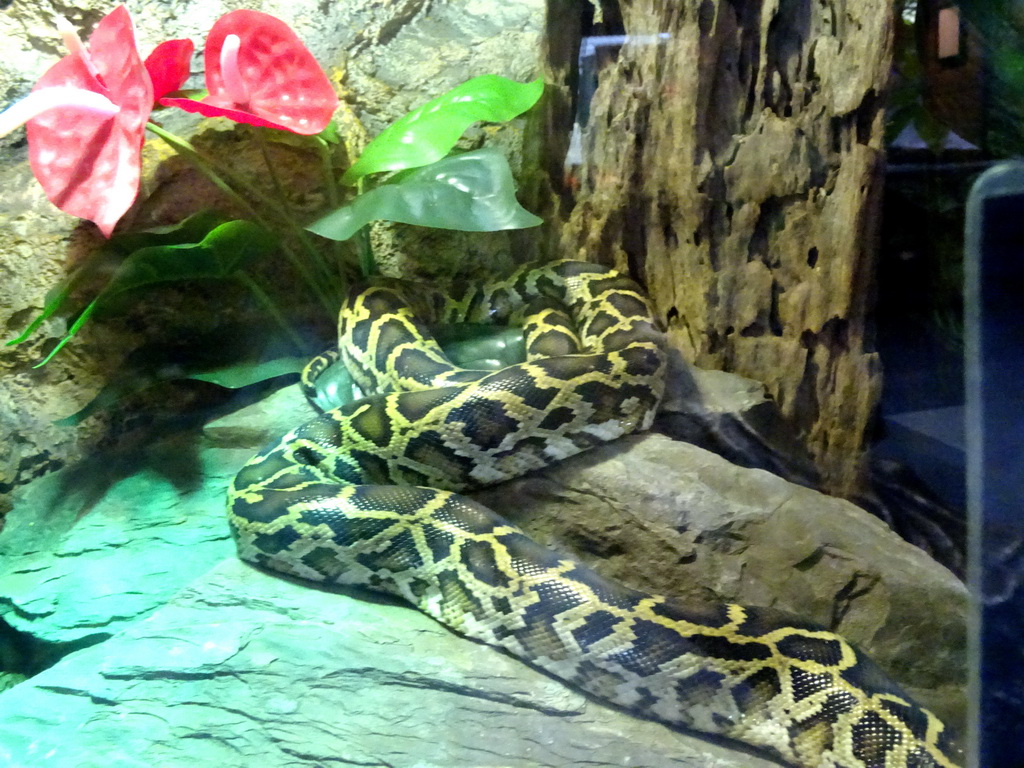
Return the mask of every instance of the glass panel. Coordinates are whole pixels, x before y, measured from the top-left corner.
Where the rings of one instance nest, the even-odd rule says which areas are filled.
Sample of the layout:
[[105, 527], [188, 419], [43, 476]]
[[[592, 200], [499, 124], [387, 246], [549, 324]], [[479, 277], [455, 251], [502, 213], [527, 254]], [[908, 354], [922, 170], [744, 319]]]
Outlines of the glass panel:
[[980, 726], [977, 737], [978, 765], [1024, 766], [1024, 655], [1018, 640], [1024, 608], [1024, 519], [1020, 514], [1024, 492], [1024, 316], [1024, 164], [1010, 162], [987, 171], [973, 187], [968, 206], [968, 259], [966, 264], [968, 480], [973, 562], [971, 586], [980, 599], [980, 613], [973, 637], [980, 668], [975, 685]]

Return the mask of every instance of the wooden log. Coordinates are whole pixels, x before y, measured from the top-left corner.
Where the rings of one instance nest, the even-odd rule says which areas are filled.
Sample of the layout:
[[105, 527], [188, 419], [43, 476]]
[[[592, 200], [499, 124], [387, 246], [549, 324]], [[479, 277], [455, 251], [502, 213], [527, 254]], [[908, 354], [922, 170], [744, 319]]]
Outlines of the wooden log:
[[863, 483], [865, 437], [880, 394], [881, 366], [871, 348], [867, 317], [872, 294], [883, 153], [883, 98], [892, 56], [893, 24], [891, 0], [763, 0], [741, 4], [727, 0], [611, 0], [629, 38], [613, 62], [602, 70], [585, 129], [582, 165], [572, 171], [579, 195], [561, 231], [561, 252], [626, 268], [647, 284], [673, 344], [697, 365], [731, 371], [765, 382], [787, 419], [805, 440], [828, 491], [850, 495]]

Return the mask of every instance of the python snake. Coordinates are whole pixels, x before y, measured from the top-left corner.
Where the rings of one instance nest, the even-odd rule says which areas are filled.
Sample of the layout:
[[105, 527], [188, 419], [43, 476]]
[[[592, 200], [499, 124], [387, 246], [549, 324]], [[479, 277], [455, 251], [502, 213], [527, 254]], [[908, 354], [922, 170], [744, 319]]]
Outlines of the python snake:
[[[524, 266], [509, 277], [453, 295], [392, 281], [353, 292], [340, 316], [338, 352], [362, 390], [376, 394], [320, 415], [261, 451], [238, 474], [229, 493], [229, 518], [241, 558], [259, 566], [321, 583], [357, 585], [400, 596], [455, 631], [503, 649], [600, 698], [664, 723], [735, 739], [802, 768], [957, 768], [953, 735], [934, 714], [916, 705], [869, 660], [834, 633], [767, 610], [728, 604], [693, 606], [676, 599], [637, 591], [602, 578], [587, 566], [542, 547], [497, 514], [459, 493], [521, 475], [606, 441], [650, 426], [663, 389], [664, 344], [646, 299], [634, 283], [612, 271], [583, 261]], [[496, 371], [474, 371], [453, 367], [426, 329], [427, 322], [521, 322], [526, 340], [527, 361]], [[317, 359], [307, 372], [313, 378], [324, 365]]]

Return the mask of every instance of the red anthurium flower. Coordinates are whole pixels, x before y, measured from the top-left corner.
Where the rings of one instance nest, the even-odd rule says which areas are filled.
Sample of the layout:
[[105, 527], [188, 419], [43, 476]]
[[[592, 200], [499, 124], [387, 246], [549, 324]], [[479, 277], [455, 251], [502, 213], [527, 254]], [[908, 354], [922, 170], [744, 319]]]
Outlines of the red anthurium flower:
[[237, 122], [287, 130], [298, 134], [313, 135], [325, 129], [338, 105], [338, 99], [330, 82], [312, 55], [286, 23], [268, 14], [250, 10], [236, 10], [226, 14], [215, 23], [208, 36], [204, 56], [208, 96], [201, 101], [177, 98], [164, 98], [159, 102], [211, 117], [226, 117]]
[[[71, 32], [64, 35], [72, 51], [48, 70], [37, 83], [29, 99], [49, 99], [49, 106], [27, 122], [30, 161], [34, 174], [50, 200], [63, 211], [94, 222], [107, 237], [116, 223], [132, 204], [138, 192], [144, 131], [153, 103], [151, 81], [137, 50], [131, 17], [125, 7], [121, 5], [100, 21], [90, 38], [87, 51]], [[93, 107], [82, 106], [90, 98], [95, 103]], [[62, 101], [59, 94], [70, 97]]]
[[163, 42], [154, 49], [144, 63], [152, 82], [154, 102], [169, 94], [181, 89], [190, 74], [190, 63], [195, 44], [189, 39], [176, 39]]

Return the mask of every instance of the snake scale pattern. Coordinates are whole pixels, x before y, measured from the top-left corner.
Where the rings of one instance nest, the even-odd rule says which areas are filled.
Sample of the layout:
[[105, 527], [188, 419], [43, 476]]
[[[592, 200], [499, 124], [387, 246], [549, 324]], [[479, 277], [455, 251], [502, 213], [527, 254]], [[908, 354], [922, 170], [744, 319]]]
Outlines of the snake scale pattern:
[[[510, 276], [451, 296], [420, 286], [386, 282], [352, 293], [340, 319], [339, 352], [367, 398], [320, 415], [261, 451], [239, 472], [229, 492], [229, 518], [243, 560], [311, 581], [367, 587], [403, 598], [456, 632], [495, 645], [606, 701], [671, 725], [732, 738], [801, 768], [956, 768], [959, 761], [950, 731], [931, 712], [917, 706], [869, 660], [834, 633], [764, 610], [729, 604], [698, 606], [613, 584], [583, 564], [539, 546], [509, 522], [459, 493], [515, 477], [624, 434], [649, 428], [663, 388], [664, 349], [647, 301], [634, 283], [610, 270], [582, 261], [525, 266]], [[527, 361], [498, 371], [469, 371], [451, 365], [426, 329], [426, 323], [455, 321], [521, 323], [526, 337]], [[307, 372], [314, 377], [323, 364], [314, 360]]]

